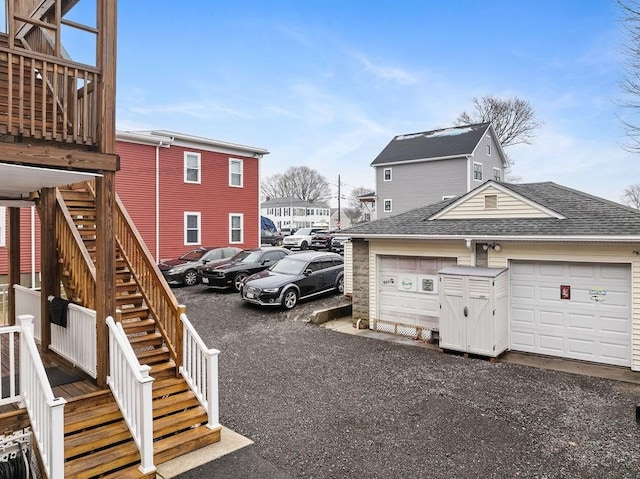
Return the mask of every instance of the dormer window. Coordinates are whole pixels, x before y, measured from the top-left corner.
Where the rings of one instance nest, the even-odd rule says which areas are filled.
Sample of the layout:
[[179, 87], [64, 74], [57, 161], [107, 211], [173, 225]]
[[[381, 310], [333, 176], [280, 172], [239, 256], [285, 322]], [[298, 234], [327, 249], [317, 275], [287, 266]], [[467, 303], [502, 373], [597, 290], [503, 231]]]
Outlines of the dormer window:
[[497, 195], [485, 195], [484, 197], [485, 205], [485, 209], [497, 209]]
[[391, 181], [392, 179], [392, 169], [390, 168], [385, 168], [384, 171], [384, 181]]

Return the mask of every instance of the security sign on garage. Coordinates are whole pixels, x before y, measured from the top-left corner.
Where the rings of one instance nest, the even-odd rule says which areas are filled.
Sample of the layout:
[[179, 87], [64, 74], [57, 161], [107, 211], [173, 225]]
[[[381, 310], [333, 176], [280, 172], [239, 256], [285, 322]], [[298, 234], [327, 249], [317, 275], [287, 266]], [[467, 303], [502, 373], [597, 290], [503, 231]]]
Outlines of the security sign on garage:
[[631, 360], [631, 265], [615, 264], [561, 262], [536, 262], [512, 261], [510, 265], [511, 299], [511, 321], [510, 348], [514, 350], [623, 366], [630, 366]]

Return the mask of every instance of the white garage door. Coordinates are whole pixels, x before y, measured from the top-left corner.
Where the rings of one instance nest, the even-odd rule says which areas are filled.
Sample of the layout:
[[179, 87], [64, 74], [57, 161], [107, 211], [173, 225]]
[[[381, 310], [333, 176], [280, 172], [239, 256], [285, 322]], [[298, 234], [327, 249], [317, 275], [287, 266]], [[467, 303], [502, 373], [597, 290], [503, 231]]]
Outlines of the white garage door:
[[577, 263], [533, 262], [512, 261], [510, 265], [511, 297], [511, 349], [515, 350], [616, 365], [629, 366], [631, 358], [631, 273], [629, 265]]

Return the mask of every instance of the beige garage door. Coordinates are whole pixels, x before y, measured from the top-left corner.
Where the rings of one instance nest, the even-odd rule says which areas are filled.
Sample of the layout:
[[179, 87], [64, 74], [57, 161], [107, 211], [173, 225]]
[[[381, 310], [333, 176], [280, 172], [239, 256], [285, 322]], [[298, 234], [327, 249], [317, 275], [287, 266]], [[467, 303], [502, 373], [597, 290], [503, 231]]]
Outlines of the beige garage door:
[[586, 263], [530, 262], [513, 261], [510, 265], [511, 296], [510, 349], [515, 350], [616, 365], [629, 366], [631, 359], [631, 274], [630, 265]]

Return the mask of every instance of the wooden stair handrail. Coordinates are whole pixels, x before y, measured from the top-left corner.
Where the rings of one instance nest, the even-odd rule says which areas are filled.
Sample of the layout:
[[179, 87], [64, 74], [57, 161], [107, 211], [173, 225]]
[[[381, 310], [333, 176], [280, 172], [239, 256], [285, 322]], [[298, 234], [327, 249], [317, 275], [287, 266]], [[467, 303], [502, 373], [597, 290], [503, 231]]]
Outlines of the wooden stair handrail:
[[115, 222], [116, 240], [129, 267], [140, 287], [146, 303], [156, 320], [157, 327], [163, 337], [177, 368], [182, 364], [183, 336], [183, 327], [179, 316], [184, 313], [186, 308], [179, 305], [168, 284], [164, 278], [131, 218], [125, 208], [118, 195], [116, 195], [116, 209]]
[[58, 251], [58, 256], [64, 266], [68, 271], [72, 272], [71, 281], [75, 289], [74, 296], [80, 298], [84, 307], [95, 310], [96, 306], [95, 300], [96, 268], [90, 256], [67, 208], [60, 191], [56, 188], [56, 209], [55, 234]]

